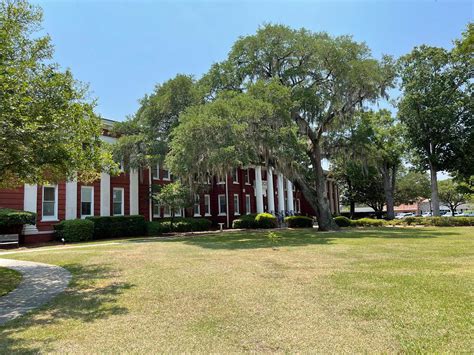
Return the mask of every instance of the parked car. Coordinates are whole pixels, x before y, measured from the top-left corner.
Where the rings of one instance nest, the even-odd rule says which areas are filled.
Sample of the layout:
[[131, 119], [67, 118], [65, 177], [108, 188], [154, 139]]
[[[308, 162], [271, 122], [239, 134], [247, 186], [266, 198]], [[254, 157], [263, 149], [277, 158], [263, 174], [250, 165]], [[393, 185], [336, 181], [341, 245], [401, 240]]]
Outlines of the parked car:
[[415, 217], [415, 213], [407, 212], [409, 213], [400, 213], [396, 216], [394, 217], [397, 219], [402, 219], [408, 217]]
[[426, 212], [421, 215], [423, 217], [432, 217], [432, 212]]

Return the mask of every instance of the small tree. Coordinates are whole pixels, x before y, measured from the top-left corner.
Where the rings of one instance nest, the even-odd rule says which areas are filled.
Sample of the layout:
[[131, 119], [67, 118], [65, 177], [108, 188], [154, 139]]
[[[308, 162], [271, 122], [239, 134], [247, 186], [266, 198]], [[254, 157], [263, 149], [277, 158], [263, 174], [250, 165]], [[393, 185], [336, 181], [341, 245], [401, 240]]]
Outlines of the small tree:
[[441, 202], [447, 206], [451, 211], [453, 217], [455, 213], [457, 208], [457, 207], [468, 201], [470, 195], [458, 185], [451, 179], [447, 179], [449, 180], [444, 180], [439, 182], [439, 197]]
[[425, 172], [410, 171], [401, 173], [400, 173], [397, 179], [397, 185], [395, 193], [395, 201], [397, 204], [418, 202], [420, 199], [429, 198], [430, 194], [430, 180]]
[[161, 186], [158, 187], [158, 191], [152, 195], [153, 200], [161, 206], [165, 206], [169, 208], [171, 216], [170, 228], [172, 229], [175, 216], [176, 212], [184, 208], [190, 207], [193, 203], [192, 195], [190, 190], [186, 186], [182, 185], [180, 181], [177, 181], [172, 183]]

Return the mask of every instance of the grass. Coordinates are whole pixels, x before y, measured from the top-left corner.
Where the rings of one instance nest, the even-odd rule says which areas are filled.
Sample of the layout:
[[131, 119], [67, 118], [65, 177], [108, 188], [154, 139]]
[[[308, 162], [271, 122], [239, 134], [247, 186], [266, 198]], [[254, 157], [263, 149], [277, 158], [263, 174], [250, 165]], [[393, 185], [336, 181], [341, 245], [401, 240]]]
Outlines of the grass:
[[21, 281], [22, 278], [21, 273], [17, 272], [17, 271], [2, 267], [0, 267], [0, 297], [5, 295], [7, 294], [16, 288]]
[[72, 286], [51, 304], [0, 328], [0, 353], [23, 352], [46, 352], [105, 353], [128, 352], [433, 352], [474, 352], [472, 340], [474, 272], [474, 227], [454, 228], [390, 228], [362, 229], [328, 233], [319, 233], [312, 230], [278, 231], [277, 248], [265, 232], [236, 233], [174, 240], [134, 239], [118, 244], [82, 248], [50, 250], [13, 254], [4, 257], [55, 264], [68, 268], [74, 275]]

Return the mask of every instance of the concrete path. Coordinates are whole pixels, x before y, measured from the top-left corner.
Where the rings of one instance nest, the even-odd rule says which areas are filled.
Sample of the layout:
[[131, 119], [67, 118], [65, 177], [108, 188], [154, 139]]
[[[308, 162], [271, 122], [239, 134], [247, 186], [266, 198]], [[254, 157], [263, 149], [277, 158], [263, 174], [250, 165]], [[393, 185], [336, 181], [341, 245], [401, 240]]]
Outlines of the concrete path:
[[0, 326], [9, 321], [45, 304], [57, 295], [65, 290], [71, 279], [71, 274], [63, 268], [56, 266], [46, 264], [24, 261], [5, 259], [0, 259], [0, 266], [9, 268], [20, 272], [23, 277], [19, 285], [15, 290], [0, 298]]

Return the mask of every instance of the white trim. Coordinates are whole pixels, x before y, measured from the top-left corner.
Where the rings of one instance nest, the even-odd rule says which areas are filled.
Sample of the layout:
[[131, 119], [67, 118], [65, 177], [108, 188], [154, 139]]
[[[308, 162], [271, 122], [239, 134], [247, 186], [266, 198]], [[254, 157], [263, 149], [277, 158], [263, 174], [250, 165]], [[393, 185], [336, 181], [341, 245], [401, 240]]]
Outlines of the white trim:
[[263, 213], [264, 211], [263, 196], [263, 192], [262, 173], [261, 166], [256, 166], [255, 169], [255, 176], [256, 174], [255, 183], [255, 190], [257, 213]]
[[[153, 218], [161, 218], [161, 206], [157, 203], [153, 201], [152, 202], [152, 214]], [[158, 206], [158, 214], [155, 214], [155, 206]]]
[[236, 180], [234, 180], [234, 177], [232, 173], [232, 178], [233, 184], [237, 184], [237, 185], [239, 184], [239, 180], [238, 169], [236, 168], [232, 170], [234, 171], [232, 172], [236, 172], [235, 173]]
[[24, 187], [24, 203], [23, 208], [25, 211], [37, 213], [37, 185], [31, 185], [25, 184]]
[[65, 198], [66, 202], [65, 203], [65, 219], [67, 220], [71, 220], [76, 219], [78, 215], [77, 206], [77, 200], [78, 190], [77, 181], [73, 180], [74, 181], [70, 181], [66, 182], [66, 187], [65, 191], [66, 195]]
[[[204, 210], [205, 216], [211, 216], [211, 207], [210, 198], [210, 194], [205, 194], [204, 197]], [[206, 211], [206, 207], [208, 207], [208, 211]], [[207, 203], [206, 205], [206, 201], [207, 199]]]
[[[193, 205], [193, 216], [195, 217], [199, 217], [201, 216], [200, 201], [200, 196], [199, 194], [195, 194], [195, 203]], [[198, 212], [196, 214], [195, 206], [196, 208], [196, 204], [198, 208]]]
[[[90, 216], [94, 216], [94, 187], [92, 186], [81, 186], [81, 192], [80, 197], [81, 195], [80, 206], [80, 210], [81, 218], [89, 217]], [[82, 209], [82, 205], [83, 201], [82, 200], [82, 190], [88, 190], [86, 189], [91, 190], [91, 214], [89, 215], [84, 215]]]
[[110, 204], [111, 200], [111, 196], [110, 175], [106, 173], [101, 173], [100, 188], [100, 216], [109, 216], [111, 215]]
[[129, 193], [129, 215], [138, 215], [139, 213], [139, 173], [137, 169], [131, 169], [129, 175], [129, 182], [130, 186]]
[[[114, 187], [112, 190], [112, 215], [115, 216], [122, 216], [125, 214], [124, 211], [124, 203], [125, 199], [124, 188], [118, 187]], [[115, 214], [114, 211], [114, 200], [113, 202], [114, 192], [116, 190], [121, 190], [121, 214]]]
[[[234, 215], [240, 216], [240, 205], [239, 194], [234, 194], [233, 197], [233, 203], [234, 211]], [[236, 210], [236, 206], [235, 202], [237, 201], [237, 212]]]
[[[43, 185], [42, 190], [42, 221], [58, 221], [58, 186], [56, 185]], [[44, 216], [44, 198], [45, 194], [44, 193], [44, 189], [45, 187], [50, 188], [54, 188], [55, 190], [54, 212], [54, 216]]]
[[[157, 163], [154, 167], [153, 172], [151, 172], [152, 170], [150, 166], [150, 169], [152, 180], [159, 180], [160, 178], [160, 173], [159, 164]], [[156, 175], [156, 177], [154, 176], [153, 175], [154, 172]]]
[[246, 169], [245, 184], [245, 185], [249, 185], [249, 186], [251, 185], [250, 180], [250, 172], [248, 168]]
[[[224, 194], [219, 194], [218, 197], [218, 216], [225, 216], [227, 215], [227, 211], [223, 212], [221, 210], [221, 198], [222, 196], [225, 200], [226, 199], [226, 195]], [[227, 208], [227, 201], [225, 201], [226, 205]]]
[[267, 196], [268, 212], [275, 214], [276, 212], [275, 207], [274, 194], [273, 173], [273, 168], [269, 167], [267, 171]]
[[[164, 218], [171, 217], [171, 210], [169, 206], [163, 206], [163, 216]], [[169, 212], [170, 213], [166, 213], [167, 209]]]
[[171, 181], [171, 174], [169, 170], [167, 169], [164, 168], [166, 167], [162, 167], [162, 170], [167, 172], [167, 176], [166, 178], [164, 172], [163, 175], [162, 180], [165, 181]]
[[245, 197], [245, 206], [246, 212], [244, 212], [248, 215], [251, 214], [251, 198], [250, 194], [246, 194]]

